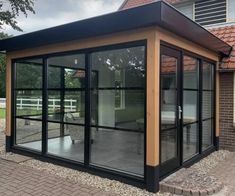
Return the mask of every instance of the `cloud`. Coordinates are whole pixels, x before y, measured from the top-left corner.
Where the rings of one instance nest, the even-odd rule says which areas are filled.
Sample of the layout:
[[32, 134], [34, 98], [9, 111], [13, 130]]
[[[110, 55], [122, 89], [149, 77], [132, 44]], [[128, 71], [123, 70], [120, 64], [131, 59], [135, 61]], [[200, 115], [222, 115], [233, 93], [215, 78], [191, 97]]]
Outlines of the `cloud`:
[[124, 0], [65, 0], [61, 1], [55, 0], [36, 0], [34, 7], [36, 13], [35, 15], [30, 13], [26, 19], [25, 16], [21, 15], [17, 18], [18, 24], [23, 30], [25, 32], [20, 32], [14, 31], [11, 27], [7, 26], [3, 27], [3, 31], [9, 34], [18, 35], [23, 33], [27, 33], [38, 30], [55, 26], [75, 21], [80, 20], [91, 17], [104, 14], [111, 12], [116, 11], [123, 1]]

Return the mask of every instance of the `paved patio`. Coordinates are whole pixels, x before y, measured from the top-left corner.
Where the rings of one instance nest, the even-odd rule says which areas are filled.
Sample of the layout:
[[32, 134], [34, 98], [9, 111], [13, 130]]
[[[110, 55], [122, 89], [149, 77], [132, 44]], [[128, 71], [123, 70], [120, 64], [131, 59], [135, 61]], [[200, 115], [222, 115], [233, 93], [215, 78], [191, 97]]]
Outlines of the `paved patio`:
[[[9, 196], [30, 196], [34, 195], [41, 196], [52, 196], [50, 195], [59, 196], [90, 196], [92, 195], [97, 196], [101, 196], [116, 195], [109, 192], [105, 192], [100, 189], [81, 184], [61, 178], [51, 174], [44, 172], [25, 166], [16, 163], [12, 161], [5, 160], [0, 158], [0, 195]], [[3, 132], [0, 132], [0, 147], [4, 147], [5, 138]], [[13, 158], [15, 162], [19, 161], [24, 160], [22, 156], [18, 156]]]
[[225, 184], [227, 190], [225, 191], [224, 195], [229, 196], [234, 196], [235, 194], [235, 153], [233, 153], [232, 156], [225, 160], [220, 164], [218, 165], [209, 172], [210, 174], [216, 177]]

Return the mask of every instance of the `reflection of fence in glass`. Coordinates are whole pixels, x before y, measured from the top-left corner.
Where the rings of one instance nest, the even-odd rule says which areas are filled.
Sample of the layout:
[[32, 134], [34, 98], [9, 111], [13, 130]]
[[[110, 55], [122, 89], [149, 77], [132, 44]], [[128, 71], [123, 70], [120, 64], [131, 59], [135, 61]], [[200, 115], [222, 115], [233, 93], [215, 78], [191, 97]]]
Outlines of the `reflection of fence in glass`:
[[[42, 99], [38, 98], [31, 99], [27, 98], [18, 98], [17, 101], [17, 107], [20, 109], [28, 108], [32, 108], [37, 110], [41, 110], [42, 108]], [[69, 99], [65, 99], [64, 102], [64, 107], [67, 112], [67, 110], [72, 111], [76, 111], [76, 108], [77, 100]], [[61, 107], [60, 102], [62, 100], [58, 99], [49, 99], [48, 102], [48, 107], [53, 110], [58, 109]]]
[[0, 98], [0, 108], [6, 108], [6, 98]]

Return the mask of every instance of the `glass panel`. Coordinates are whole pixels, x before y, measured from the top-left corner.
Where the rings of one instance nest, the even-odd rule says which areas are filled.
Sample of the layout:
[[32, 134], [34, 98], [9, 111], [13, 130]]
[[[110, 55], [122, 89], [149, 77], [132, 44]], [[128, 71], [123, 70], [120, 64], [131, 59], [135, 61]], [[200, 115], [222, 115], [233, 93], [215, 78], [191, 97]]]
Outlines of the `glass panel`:
[[41, 119], [42, 117], [42, 91], [32, 91], [26, 90], [28, 91], [16, 91], [16, 116], [31, 118]]
[[61, 75], [63, 71], [63, 68], [51, 66], [48, 66], [48, 88], [63, 88], [61, 78], [62, 76]]
[[65, 114], [64, 121], [67, 122], [83, 124], [85, 123], [85, 91], [66, 91], [65, 93], [64, 108]]
[[214, 77], [213, 70], [213, 65], [206, 62], [203, 62], [203, 90], [213, 90], [214, 88], [214, 84], [213, 75]]
[[194, 122], [198, 120], [198, 92], [196, 91], [184, 90], [183, 93], [183, 120], [184, 124], [186, 124]]
[[16, 64], [16, 88], [29, 88], [33, 89], [36, 88], [38, 89], [42, 88], [42, 68], [43, 62], [42, 64], [42, 59], [31, 59], [33, 60], [18, 61]]
[[[145, 61], [144, 57], [146, 52], [144, 52], [145, 48], [141, 46], [142, 47], [137, 47], [117, 50], [109, 51], [105, 51], [93, 53], [91, 57], [92, 59], [92, 72], [97, 72], [99, 80], [98, 87], [101, 88], [107, 88], [111, 87], [116, 88], [116, 81], [121, 82], [122, 87], [145, 87]], [[91, 86], [94, 87], [96, 86]]]
[[177, 128], [176, 130], [177, 124], [177, 115], [176, 111], [177, 105], [177, 58], [164, 55], [162, 55], [161, 58], [161, 161], [162, 163], [173, 158], [177, 157]]
[[199, 84], [198, 86], [199, 77], [198, 60], [194, 58], [188, 56], [184, 56], [183, 59], [183, 71], [184, 69], [183, 76], [183, 125], [183, 160], [185, 161], [191, 158], [196, 154], [198, 153], [199, 139], [199, 134], [198, 125], [199, 124], [194, 121], [198, 121], [198, 114], [199, 102], [198, 104], [199, 96], [199, 90], [198, 92]]
[[70, 55], [54, 57], [48, 59], [48, 64], [50, 65], [62, 67], [73, 68], [84, 68], [85, 66], [85, 55], [83, 54], [73, 54], [75, 55]]
[[202, 122], [202, 127], [203, 131], [202, 136], [203, 134], [202, 141], [202, 149], [205, 150], [209, 147], [213, 145], [213, 121], [215, 120], [210, 119], [212, 120], [207, 120]]
[[177, 157], [177, 129], [172, 129], [168, 130], [161, 130], [161, 163], [163, 163], [167, 161], [176, 157]]
[[62, 108], [61, 101], [61, 93], [63, 92], [59, 91], [48, 91], [48, 120], [59, 121], [63, 121], [62, 109], [60, 108]]
[[96, 128], [92, 128], [91, 139], [92, 137], [91, 152], [91, 163], [108, 168], [121, 170], [124, 171], [139, 175], [144, 175], [144, 136], [143, 123], [139, 121], [139, 130], [133, 131], [134, 132], [128, 131], [110, 129]]
[[[142, 90], [121, 90], [124, 95], [125, 93], [125, 106], [126, 107], [121, 110], [116, 110], [115, 107], [115, 90], [99, 90], [97, 99], [96, 100], [93, 96], [92, 108], [91, 108], [95, 117], [95, 107], [99, 107], [96, 109], [98, 109], [99, 121], [97, 122], [92, 117], [92, 124], [95, 125], [113, 127], [123, 128], [128, 129], [137, 129], [137, 124], [139, 123], [135, 122], [140, 119], [144, 119], [144, 91]], [[94, 94], [93, 90], [91, 93]], [[98, 104], [97, 106], [97, 102], [98, 100]]]
[[85, 88], [85, 70], [77, 69], [65, 69], [64, 72], [65, 84], [65, 88]]
[[184, 76], [183, 74], [184, 89], [198, 89], [198, 75], [199, 77], [198, 68], [198, 60], [194, 58], [186, 56], [184, 56], [183, 58]]
[[203, 93], [203, 99], [202, 108], [203, 106], [202, 115], [202, 119], [207, 119], [213, 117], [213, 107], [212, 109], [213, 101], [212, 103], [213, 99], [212, 97], [213, 93], [214, 92], [206, 91], [201, 92]]
[[198, 153], [198, 144], [199, 146], [198, 140], [199, 142], [198, 133], [198, 123], [193, 123], [195, 124], [189, 124], [185, 126], [184, 125], [183, 132], [183, 160], [185, 161], [193, 157], [194, 155]]
[[92, 130], [91, 161], [92, 164], [98, 165], [124, 171], [143, 176], [144, 172], [144, 133], [145, 115], [144, 111], [145, 105], [145, 60], [144, 58], [145, 50], [144, 46], [124, 49], [107, 51], [93, 53], [91, 57], [92, 61], [92, 70], [91, 109], [91, 121], [93, 126]]
[[[52, 123], [48, 123], [48, 153], [54, 155], [72, 160], [81, 161], [85, 160], [84, 159], [84, 126], [73, 125], [67, 124]], [[64, 129], [64, 133], [63, 130], [61, 133], [61, 129]]]
[[42, 130], [42, 123], [41, 121], [37, 121], [22, 119], [16, 119], [16, 145], [23, 146], [21, 147], [29, 148], [34, 150], [41, 151]]

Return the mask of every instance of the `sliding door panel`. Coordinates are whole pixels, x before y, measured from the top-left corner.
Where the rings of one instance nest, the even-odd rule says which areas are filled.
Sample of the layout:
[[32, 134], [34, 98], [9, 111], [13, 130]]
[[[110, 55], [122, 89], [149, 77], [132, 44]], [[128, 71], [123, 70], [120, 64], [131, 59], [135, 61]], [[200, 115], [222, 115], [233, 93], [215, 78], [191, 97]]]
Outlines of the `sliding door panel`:
[[91, 140], [91, 146], [90, 163], [96, 166], [129, 173], [140, 176], [144, 176], [144, 152], [145, 98], [145, 46], [137, 46], [139, 47], [134, 47], [96, 52], [91, 54], [92, 69], [91, 88], [90, 92], [91, 98], [91, 132], [90, 136]]

